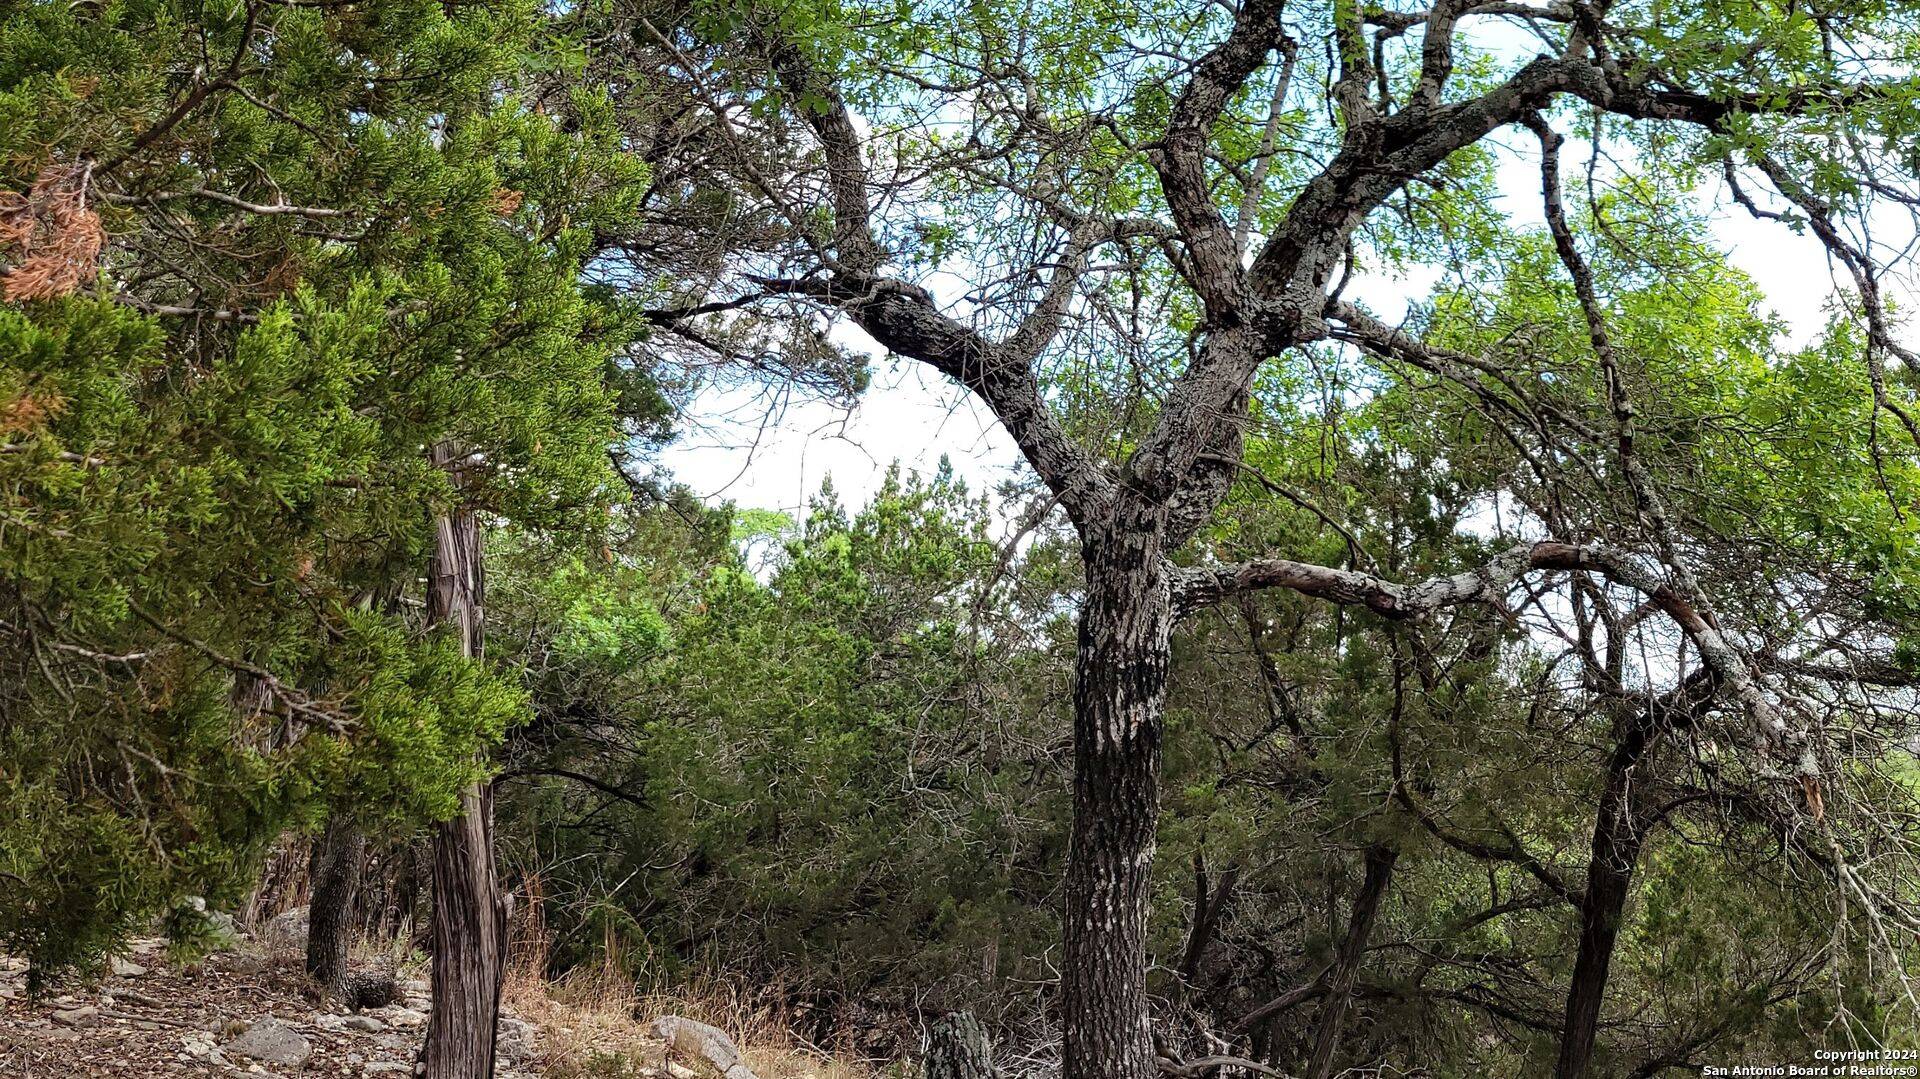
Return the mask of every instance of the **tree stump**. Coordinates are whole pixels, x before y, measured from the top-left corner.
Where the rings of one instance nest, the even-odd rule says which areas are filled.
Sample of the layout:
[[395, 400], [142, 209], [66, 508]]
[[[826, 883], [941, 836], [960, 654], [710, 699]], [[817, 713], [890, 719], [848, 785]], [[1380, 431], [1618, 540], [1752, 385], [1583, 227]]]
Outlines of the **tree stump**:
[[928, 1034], [924, 1062], [924, 1079], [994, 1079], [998, 1074], [993, 1064], [991, 1046], [984, 1027], [970, 1012], [951, 1012], [933, 1025]]

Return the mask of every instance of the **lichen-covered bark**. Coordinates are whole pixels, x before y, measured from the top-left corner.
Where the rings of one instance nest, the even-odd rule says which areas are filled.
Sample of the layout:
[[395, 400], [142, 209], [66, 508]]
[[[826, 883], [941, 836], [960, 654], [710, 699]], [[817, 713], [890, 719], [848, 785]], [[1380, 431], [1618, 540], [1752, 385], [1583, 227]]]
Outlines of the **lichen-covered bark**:
[[993, 1063], [990, 1041], [982, 1024], [971, 1013], [958, 1012], [942, 1017], [929, 1031], [923, 1067], [925, 1079], [993, 1079], [998, 1074]]
[[1066, 1079], [1144, 1079], [1155, 1074], [1145, 987], [1149, 873], [1155, 845], [1163, 709], [1169, 672], [1172, 610], [1158, 530], [1143, 520], [1128, 528], [1112, 528], [1085, 546], [1087, 596], [1080, 619], [1075, 691], [1075, 812], [1067, 884], [1062, 1005]]

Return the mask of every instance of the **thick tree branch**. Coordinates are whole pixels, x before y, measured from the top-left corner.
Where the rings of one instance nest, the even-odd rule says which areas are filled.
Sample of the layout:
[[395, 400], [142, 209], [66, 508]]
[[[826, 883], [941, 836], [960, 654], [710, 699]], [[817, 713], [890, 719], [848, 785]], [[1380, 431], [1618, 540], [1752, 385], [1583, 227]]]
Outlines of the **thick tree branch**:
[[797, 101], [796, 107], [820, 142], [825, 158], [833, 212], [833, 253], [839, 264], [836, 268], [859, 274], [875, 274], [885, 257], [872, 231], [867, 169], [860, 148], [860, 137], [849, 110], [836, 85], [816, 69], [795, 43], [780, 36], [765, 37], [766, 52], [784, 89]]
[[[1505, 16], [1552, 22], [1572, 22], [1574, 17], [1571, 5], [1562, 3], [1551, 3], [1541, 6], [1505, 0], [1491, 0], [1481, 3], [1470, 3], [1454, 14], [1455, 18], [1473, 15]], [[1410, 12], [1370, 11], [1367, 15], [1367, 23], [1391, 34], [1399, 34], [1428, 22], [1440, 10], [1437, 4], [1434, 9]]]
[[1030, 361], [937, 310], [930, 294], [914, 285], [890, 279], [871, 281], [856, 289], [836, 278], [817, 277], [800, 279], [754, 279], [769, 292], [803, 295], [843, 310], [881, 346], [924, 363], [963, 384], [990, 407], [1035, 470], [1077, 524], [1096, 516], [1111, 494], [1111, 483], [1084, 451], [1066, 435], [1047, 404]]
[[1214, 201], [1206, 173], [1206, 160], [1213, 129], [1228, 101], [1284, 39], [1280, 21], [1285, 0], [1249, 0], [1240, 8], [1229, 36], [1201, 59], [1174, 105], [1164, 137], [1151, 156], [1171, 214], [1189, 254], [1192, 283], [1216, 326], [1237, 322], [1241, 309], [1241, 263], [1233, 232]]
[[1365, 607], [1388, 619], [1413, 619], [1467, 603], [1498, 603], [1523, 575], [1532, 571], [1591, 571], [1638, 591], [1682, 629], [1713, 673], [1741, 705], [1762, 748], [1791, 763], [1798, 775], [1811, 776], [1819, 773], [1806, 732], [1790, 727], [1779, 710], [1764, 695], [1748, 661], [1713, 620], [1658, 572], [1622, 551], [1599, 545], [1545, 541], [1512, 546], [1478, 567], [1405, 585], [1368, 573], [1282, 559], [1260, 559], [1237, 564], [1175, 569], [1171, 575], [1176, 615], [1183, 617], [1226, 598], [1258, 589], [1281, 588], [1338, 603]]
[[1664, 593], [1671, 603], [1663, 608], [1685, 629], [1707, 663], [1744, 707], [1764, 748], [1792, 759], [1799, 774], [1811, 777], [1819, 770], [1804, 732], [1792, 731], [1749, 673], [1749, 665], [1722, 632], [1709, 597], [1685, 559], [1666, 503], [1636, 449], [1637, 419], [1618, 356], [1613, 346], [1593, 274], [1576, 247], [1562, 204], [1558, 166], [1558, 150], [1562, 139], [1537, 114], [1523, 119], [1540, 139], [1542, 187], [1545, 213], [1560, 258], [1573, 282], [1602, 376], [1603, 391], [1615, 421], [1617, 457], [1638, 514], [1655, 541], [1675, 587], [1641, 588], [1656, 603]]
[[[1395, 190], [1501, 127], [1533, 115], [1560, 94], [1569, 92], [1603, 109], [1636, 118], [1667, 119], [1713, 127], [1739, 113], [1796, 114], [1880, 99], [1896, 88], [1891, 84], [1838, 85], [1714, 98], [1689, 91], [1648, 87], [1646, 74], [1629, 75], [1612, 59], [1593, 60], [1572, 49], [1565, 56], [1539, 57], [1484, 94], [1460, 102], [1418, 101], [1392, 116], [1366, 120], [1361, 131], [1349, 131], [1333, 160], [1305, 186], [1285, 219], [1258, 253], [1240, 288], [1262, 333], [1256, 343], [1217, 333], [1171, 392], [1158, 424], [1135, 457], [1150, 467], [1135, 470], [1148, 497], [1167, 498], [1192, 472], [1192, 456], [1206, 444], [1196, 433], [1229, 414], [1233, 396], [1243, 391], [1260, 363], [1277, 352], [1323, 335], [1321, 315], [1331, 277], [1354, 229]], [[1431, 73], [1443, 75], [1446, 62], [1435, 56]]]
[[1185, 615], [1247, 591], [1281, 588], [1343, 604], [1363, 606], [1389, 619], [1417, 618], [1462, 604], [1498, 602], [1526, 571], [1587, 569], [1607, 572], [1607, 566], [1625, 562], [1625, 556], [1596, 547], [1547, 541], [1511, 546], [1478, 568], [1405, 585], [1360, 570], [1342, 569], [1283, 559], [1265, 559], [1227, 565], [1181, 569], [1174, 573], [1175, 610]]

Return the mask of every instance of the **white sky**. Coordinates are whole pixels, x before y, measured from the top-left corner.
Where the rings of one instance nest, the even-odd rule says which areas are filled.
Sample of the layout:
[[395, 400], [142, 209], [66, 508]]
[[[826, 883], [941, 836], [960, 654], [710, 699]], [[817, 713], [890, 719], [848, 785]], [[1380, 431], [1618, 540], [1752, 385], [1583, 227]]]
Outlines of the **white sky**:
[[[681, 424], [681, 437], [662, 454], [662, 464], [697, 494], [747, 507], [799, 512], [829, 477], [846, 506], [861, 506], [878, 487], [889, 464], [898, 461], [905, 470], [931, 474], [944, 454], [977, 491], [1017, 476], [1025, 467], [1012, 443], [984, 407], [946, 378], [912, 361], [885, 356], [856, 330], [846, 329], [839, 339], [874, 354], [874, 384], [851, 411], [797, 394], [749, 388], [711, 391], [696, 400]], [[1756, 221], [1735, 205], [1720, 212], [1715, 231], [1735, 265], [1753, 277], [1773, 311], [1789, 324], [1788, 344], [1805, 344], [1824, 324], [1837, 279], [1820, 244], [1811, 234], [1797, 235], [1780, 223]], [[1431, 282], [1375, 279], [1359, 279], [1348, 293], [1389, 322], [1425, 293]], [[1539, 223], [1537, 158], [1520, 157], [1502, 170], [1505, 200], [1516, 225]]]

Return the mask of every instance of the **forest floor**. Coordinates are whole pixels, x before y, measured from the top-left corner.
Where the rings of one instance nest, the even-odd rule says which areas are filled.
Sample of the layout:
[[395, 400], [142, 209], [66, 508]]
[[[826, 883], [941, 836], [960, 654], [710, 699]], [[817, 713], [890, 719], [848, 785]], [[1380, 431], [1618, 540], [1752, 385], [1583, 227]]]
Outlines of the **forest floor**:
[[[26, 990], [26, 962], [0, 956], [0, 1079], [65, 1079], [233, 1076], [370, 1078], [412, 1076], [430, 1004], [428, 983], [401, 971], [399, 1003], [355, 1013], [324, 1005], [293, 952], [247, 943], [186, 966], [168, 965], [163, 939], [140, 939], [113, 962], [105, 978], [60, 982], [31, 997]], [[710, 1062], [671, 1046], [657, 1034], [651, 1017], [669, 1014], [668, 1003], [548, 984], [520, 975], [509, 979], [499, 1039], [499, 1079], [680, 1079], [719, 1074]], [[740, 1060], [755, 1079], [858, 1079], [873, 1074], [788, 1045], [775, 1034], [726, 1026], [741, 1040]]]

